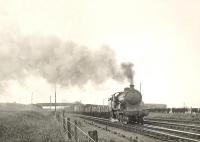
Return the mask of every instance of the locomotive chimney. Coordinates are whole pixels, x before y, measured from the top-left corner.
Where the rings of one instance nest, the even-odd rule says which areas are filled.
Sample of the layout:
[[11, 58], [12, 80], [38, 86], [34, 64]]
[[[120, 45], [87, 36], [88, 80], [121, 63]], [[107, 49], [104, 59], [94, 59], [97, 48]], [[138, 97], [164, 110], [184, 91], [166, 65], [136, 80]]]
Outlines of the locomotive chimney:
[[134, 89], [134, 85], [132, 84], [130, 84], [130, 89]]
[[133, 77], [131, 77], [130, 81], [130, 85], [133, 85]]
[[130, 82], [130, 89], [134, 89], [133, 77], [132, 75]]

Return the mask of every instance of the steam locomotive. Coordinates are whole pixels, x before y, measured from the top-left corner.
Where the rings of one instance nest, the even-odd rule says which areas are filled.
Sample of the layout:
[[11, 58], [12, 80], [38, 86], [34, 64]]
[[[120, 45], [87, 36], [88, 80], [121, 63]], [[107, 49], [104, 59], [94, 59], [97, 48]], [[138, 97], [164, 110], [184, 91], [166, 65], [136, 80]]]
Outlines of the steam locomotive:
[[111, 111], [110, 112], [111, 120], [116, 120], [127, 124], [128, 123], [139, 123], [143, 124], [143, 117], [148, 115], [148, 111], [144, 108], [144, 104], [142, 101], [142, 96], [140, 92], [134, 88], [134, 85], [130, 85], [130, 89], [129, 87], [125, 88], [123, 92], [118, 92], [112, 95], [110, 99], [109, 97], [109, 106]]
[[88, 104], [84, 105], [79, 103], [80, 104], [75, 104], [71, 110], [71, 112], [86, 115], [93, 116], [97, 117], [110, 118], [111, 121], [119, 121], [126, 124], [129, 123], [139, 123], [143, 124], [143, 117], [148, 115], [148, 110], [145, 109], [144, 104], [142, 101], [142, 96], [140, 92], [134, 88], [134, 85], [130, 85], [130, 89], [129, 87], [125, 88], [123, 92], [118, 92], [112, 95], [111, 98], [108, 99], [109, 103], [109, 105], [100, 105]]

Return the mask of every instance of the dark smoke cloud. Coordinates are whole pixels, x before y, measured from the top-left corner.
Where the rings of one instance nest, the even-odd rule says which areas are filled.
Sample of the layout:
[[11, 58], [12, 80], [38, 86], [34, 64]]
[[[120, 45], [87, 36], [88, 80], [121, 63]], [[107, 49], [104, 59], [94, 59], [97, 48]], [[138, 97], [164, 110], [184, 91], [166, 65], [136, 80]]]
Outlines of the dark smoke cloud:
[[131, 63], [123, 63], [122, 62], [121, 67], [123, 71], [123, 74], [126, 76], [130, 83], [131, 84], [135, 83], [133, 81], [134, 73], [133, 68], [132, 70], [133, 64]]
[[[107, 45], [97, 50], [91, 50], [86, 47], [78, 45], [73, 42], [65, 42], [55, 37], [48, 37], [28, 36], [24, 37], [20, 36], [14, 36], [4, 35], [0, 41], [0, 83], [7, 80], [15, 80], [19, 81], [24, 79], [27, 76], [31, 74], [38, 74], [45, 78], [49, 83], [54, 84], [58, 84], [61, 86], [67, 87], [69, 85], [74, 85], [81, 86], [90, 80], [91, 81], [96, 84], [101, 83], [110, 78], [119, 81], [123, 81], [126, 77], [130, 80], [134, 77], [131, 75], [132, 69], [131, 70], [132, 64], [122, 64], [120, 68], [120, 66], [117, 64], [114, 51], [110, 49]], [[123, 72], [126, 76], [120, 73]], [[121, 67], [123, 70], [121, 71]]]

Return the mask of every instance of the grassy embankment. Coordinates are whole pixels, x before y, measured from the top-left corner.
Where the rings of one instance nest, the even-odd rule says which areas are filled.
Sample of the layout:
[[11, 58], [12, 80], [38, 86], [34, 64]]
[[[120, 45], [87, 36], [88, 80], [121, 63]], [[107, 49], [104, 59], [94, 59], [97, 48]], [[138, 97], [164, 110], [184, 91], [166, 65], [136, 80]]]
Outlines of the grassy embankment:
[[0, 104], [0, 142], [59, 142], [64, 141], [64, 139], [59, 125], [55, 118], [52, 115], [45, 111], [36, 107], [32, 106], [28, 106], [16, 104]]

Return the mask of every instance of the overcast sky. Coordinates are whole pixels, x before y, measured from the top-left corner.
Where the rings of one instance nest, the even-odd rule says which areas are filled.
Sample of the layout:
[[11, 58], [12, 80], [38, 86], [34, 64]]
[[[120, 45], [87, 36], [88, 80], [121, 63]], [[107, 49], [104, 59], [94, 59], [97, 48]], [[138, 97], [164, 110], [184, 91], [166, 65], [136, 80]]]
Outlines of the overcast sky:
[[[12, 47], [26, 37], [31, 38], [32, 42], [39, 37], [55, 37], [60, 40], [65, 41], [72, 41], [82, 48], [88, 47], [92, 51], [98, 50], [105, 45], [110, 47], [115, 54], [117, 63], [126, 62], [132, 62], [134, 65], [135, 74], [134, 81], [137, 89], [141, 81], [142, 83], [142, 89], [143, 99], [145, 103], [164, 103], [170, 106], [189, 106], [200, 107], [200, 90], [199, 86], [200, 82], [200, 0], [115, 0], [25, 0], [0, 0], [0, 49], [1, 55], [5, 55], [6, 58], [2, 58], [0, 64], [1, 69], [0, 74], [0, 102], [9, 102], [30, 103], [31, 95], [33, 91], [33, 102], [48, 102], [51, 94], [53, 100], [53, 92], [54, 88], [45, 77], [25, 70], [26, 76], [21, 79], [13, 77], [13, 72], [19, 72], [7, 60], [13, 59], [12, 63], [15, 58]], [[106, 104], [109, 96], [115, 92], [120, 90], [129, 85], [128, 81], [124, 82], [118, 82], [108, 78], [98, 85], [94, 85], [91, 81], [87, 81], [81, 88], [75, 85], [65, 87], [57, 85], [58, 97], [58, 101], [66, 101], [70, 102], [80, 100], [84, 103], [89, 103]], [[13, 71], [4, 70], [5, 67], [12, 69]], [[68, 57], [60, 57], [66, 60]]]

